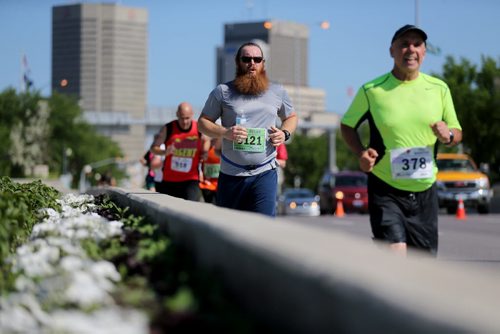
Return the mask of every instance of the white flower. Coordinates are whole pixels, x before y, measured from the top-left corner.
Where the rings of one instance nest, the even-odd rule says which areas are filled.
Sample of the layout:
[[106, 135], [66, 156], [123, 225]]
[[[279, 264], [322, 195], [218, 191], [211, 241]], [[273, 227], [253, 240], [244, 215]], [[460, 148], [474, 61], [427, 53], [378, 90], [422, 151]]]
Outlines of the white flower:
[[29, 253], [30, 252], [30, 248], [29, 245], [25, 244], [26, 245], [22, 245], [17, 248], [16, 251], [17, 256], [22, 256]]
[[37, 300], [32, 294], [22, 293], [12, 293], [6, 298], [0, 299], [0, 329], [2, 333], [30, 333], [39, 332], [38, 328], [40, 324], [48, 325], [50, 319], [47, 313], [44, 312], [40, 306]]
[[81, 240], [86, 239], [90, 237], [91, 233], [89, 230], [85, 229], [79, 229], [75, 231], [75, 238]]
[[73, 212], [85, 213], [93, 210], [97, 207], [94, 203], [94, 196], [85, 194], [76, 196], [76, 195], [71, 193], [65, 195], [58, 201], [63, 208], [63, 212], [68, 213]]
[[48, 237], [44, 240], [46, 240], [47, 244], [59, 248], [61, 252], [61, 255], [65, 254], [67, 255], [71, 255], [84, 258], [85, 257], [86, 257], [85, 251], [80, 247], [79, 243], [76, 243], [66, 238], [58, 237]]
[[55, 271], [53, 265], [58, 262], [60, 256], [60, 252], [59, 248], [48, 245], [46, 241], [42, 239], [36, 239], [19, 248], [18, 256], [11, 260], [12, 266], [12, 270], [15, 272], [24, 272], [25, 275], [29, 277], [39, 277], [52, 275]]
[[123, 229], [123, 223], [120, 221], [109, 221], [107, 224], [108, 232], [110, 236], [117, 236], [122, 234], [123, 232], [122, 227]]
[[38, 323], [32, 315], [27, 309], [20, 305], [14, 305], [10, 308], [5, 310], [0, 311], [0, 327], [2, 330], [2, 332], [9, 333], [30, 333], [37, 332], [36, 330], [38, 327]]
[[89, 314], [75, 311], [70, 311], [60, 310], [53, 313], [51, 319], [51, 323], [47, 330], [48, 332], [63, 333], [96, 334], [134, 334], [149, 333], [148, 319], [144, 313], [131, 310], [126, 310], [115, 307], [108, 308], [95, 311]]
[[42, 237], [50, 234], [54, 234], [57, 231], [58, 227], [55, 222], [56, 221], [50, 220], [45, 220], [44, 222], [34, 225], [32, 230], [31, 237], [32, 238]]
[[80, 270], [85, 267], [84, 266], [84, 262], [81, 257], [73, 256], [66, 256], [60, 261], [60, 265], [61, 269], [67, 272], [71, 272], [75, 271]]
[[17, 277], [15, 283], [16, 290], [19, 291], [23, 292], [24, 291], [28, 291], [32, 292], [36, 290], [36, 286], [34, 282], [30, 279], [25, 276], [21, 275], [22, 276]]
[[[80, 244], [81, 239], [89, 239], [97, 241], [121, 235], [123, 223], [119, 221], [109, 221], [95, 213], [94, 197], [90, 195], [80, 195], [68, 194], [58, 200], [62, 209], [61, 214], [50, 208], [44, 210], [46, 217], [33, 227], [30, 240], [16, 250], [15, 254], [9, 258], [12, 271], [19, 274], [15, 282], [16, 292], [0, 298], [0, 332], [28, 333], [51, 332], [86, 333], [148, 333], [148, 318], [141, 312], [123, 310], [115, 306], [110, 294], [121, 277], [112, 263], [105, 261], [91, 261]], [[76, 305], [87, 310], [90, 306], [107, 307], [90, 313], [62, 310], [62, 308]]]
[[121, 280], [121, 276], [120, 275], [113, 264], [107, 261], [99, 261], [92, 264], [90, 269], [92, 273], [99, 283], [101, 287], [102, 287], [108, 291], [110, 291], [113, 286], [110, 282], [111, 281], [117, 282]]
[[60, 216], [59, 212], [58, 212], [52, 208], [47, 208], [45, 209], [45, 213], [47, 216], [45, 219], [45, 220], [54, 221], [58, 220], [60, 217]]
[[13, 300], [5, 300], [5, 299], [0, 302], [1, 306], [0, 315], [0, 328], [2, 332], [11, 333], [30, 333], [35, 332], [38, 326], [38, 323], [31, 313], [22, 305], [11, 301]]
[[89, 307], [96, 304], [111, 304], [111, 299], [106, 290], [104, 289], [96, 282], [95, 277], [88, 273], [83, 271], [74, 271], [71, 276], [71, 281], [65, 292], [65, 296], [67, 300], [76, 304], [82, 307]]

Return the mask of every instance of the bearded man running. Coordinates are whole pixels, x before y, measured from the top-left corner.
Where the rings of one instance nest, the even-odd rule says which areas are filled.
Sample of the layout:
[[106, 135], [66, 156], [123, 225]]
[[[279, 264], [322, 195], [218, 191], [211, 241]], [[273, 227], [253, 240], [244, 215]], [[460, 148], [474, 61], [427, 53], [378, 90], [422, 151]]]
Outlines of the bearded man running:
[[[297, 127], [297, 117], [287, 93], [281, 85], [270, 82], [266, 75], [263, 51], [258, 44], [250, 42], [242, 45], [235, 54], [236, 78], [232, 81], [218, 85], [209, 95], [198, 121], [200, 132], [210, 137], [222, 137], [221, 170], [219, 176], [216, 205], [234, 209], [255, 212], [270, 216], [275, 216], [275, 205], [277, 189], [277, 169], [279, 165], [276, 159], [276, 147], [288, 140]], [[281, 128], [275, 127], [278, 116], [281, 120]], [[215, 123], [220, 117], [221, 125]]]

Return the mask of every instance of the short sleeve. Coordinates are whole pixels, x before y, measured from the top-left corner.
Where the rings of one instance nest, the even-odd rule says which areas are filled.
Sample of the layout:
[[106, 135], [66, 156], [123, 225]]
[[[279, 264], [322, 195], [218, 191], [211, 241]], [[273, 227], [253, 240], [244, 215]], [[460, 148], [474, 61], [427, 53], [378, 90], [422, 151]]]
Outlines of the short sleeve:
[[341, 123], [350, 127], [355, 128], [366, 113], [369, 109], [369, 105], [365, 90], [362, 86], [358, 91], [346, 113], [342, 116]]
[[201, 113], [202, 116], [205, 116], [211, 120], [215, 121], [221, 116], [222, 110], [222, 88], [220, 84], [210, 93], [206, 101]]
[[281, 86], [282, 90], [282, 95], [281, 93], [282, 102], [281, 106], [278, 111], [278, 115], [281, 119], [285, 119], [292, 115], [293, 111], [293, 106], [290, 98], [286, 90], [282, 87]]
[[446, 85], [446, 89], [444, 93], [443, 102], [444, 107], [443, 114], [443, 119], [446, 123], [449, 128], [453, 128], [462, 130], [461, 126], [458, 120], [451, 95], [449, 88]]

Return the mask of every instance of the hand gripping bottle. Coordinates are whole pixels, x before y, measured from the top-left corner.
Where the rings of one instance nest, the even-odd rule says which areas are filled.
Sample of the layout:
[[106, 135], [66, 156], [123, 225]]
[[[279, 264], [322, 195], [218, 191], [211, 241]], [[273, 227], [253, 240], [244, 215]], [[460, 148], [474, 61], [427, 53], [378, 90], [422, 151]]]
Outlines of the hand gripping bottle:
[[[247, 121], [246, 117], [245, 116], [244, 110], [241, 109], [236, 111], [237, 112], [236, 119], [236, 125], [239, 125], [244, 126]], [[243, 143], [243, 140], [241, 140], [236, 143], [241, 144]]]

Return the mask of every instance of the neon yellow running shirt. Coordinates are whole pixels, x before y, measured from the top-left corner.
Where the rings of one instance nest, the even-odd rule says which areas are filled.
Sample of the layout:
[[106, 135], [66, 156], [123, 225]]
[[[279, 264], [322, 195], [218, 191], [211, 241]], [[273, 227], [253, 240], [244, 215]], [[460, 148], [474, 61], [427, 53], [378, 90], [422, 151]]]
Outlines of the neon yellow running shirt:
[[[441, 120], [446, 122], [449, 128], [461, 129], [454, 107], [449, 88], [442, 80], [420, 73], [417, 79], [409, 81], [401, 81], [394, 77], [390, 72], [363, 85], [358, 91], [351, 105], [342, 118], [341, 123], [347, 126], [357, 129], [363, 121], [368, 120], [370, 128], [370, 147], [375, 149], [379, 154], [372, 173], [391, 186], [403, 190], [417, 192], [426, 190], [435, 182], [437, 171], [435, 160], [437, 139], [429, 125]], [[396, 170], [404, 170], [405, 168], [428, 169], [422, 176], [401, 177]], [[401, 161], [395, 163], [398, 152], [406, 152], [405, 166]], [[427, 162], [424, 158], [419, 158], [418, 152], [426, 151]]]

